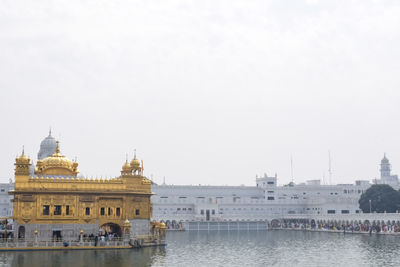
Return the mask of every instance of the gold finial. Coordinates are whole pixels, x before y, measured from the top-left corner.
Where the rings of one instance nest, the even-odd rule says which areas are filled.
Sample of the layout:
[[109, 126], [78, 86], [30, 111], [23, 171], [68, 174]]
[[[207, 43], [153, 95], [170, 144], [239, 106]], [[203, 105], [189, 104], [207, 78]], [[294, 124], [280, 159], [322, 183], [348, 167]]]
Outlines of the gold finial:
[[24, 156], [24, 146], [23, 144], [22, 155], [20, 156]]
[[124, 227], [129, 228], [130, 228], [130, 223], [127, 217], [126, 218], [124, 222]]
[[134, 159], [136, 159], [136, 149], [134, 149]]
[[56, 151], [57, 154], [60, 153], [59, 142], [57, 139], [56, 144], [57, 144]]
[[126, 153], [126, 163], [128, 163], [128, 153]]

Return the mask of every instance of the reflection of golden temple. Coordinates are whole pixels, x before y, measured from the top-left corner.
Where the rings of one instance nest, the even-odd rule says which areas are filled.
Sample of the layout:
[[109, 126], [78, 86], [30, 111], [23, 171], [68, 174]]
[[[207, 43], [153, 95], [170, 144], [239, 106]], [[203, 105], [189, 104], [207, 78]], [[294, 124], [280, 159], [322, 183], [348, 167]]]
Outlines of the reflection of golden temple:
[[129, 228], [130, 236], [150, 234], [149, 224], [152, 213], [151, 192], [151, 182], [142, 175], [142, 168], [139, 160], [135, 156], [129, 164], [127, 159], [122, 168], [120, 177], [110, 179], [93, 179], [77, 177], [78, 172], [78, 163], [68, 159], [60, 153], [58, 141], [55, 153], [41, 160], [38, 160], [34, 171], [34, 175], [30, 174], [30, 159], [22, 152], [21, 156], [17, 157], [15, 163], [15, 190], [10, 192], [14, 197], [14, 212], [13, 217], [16, 223], [17, 237], [33, 237], [36, 228], [41, 239], [50, 238], [56, 236], [64, 239], [77, 238], [81, 229], [87, 234], [97, 234], [100, 228], [106, 226], [120, 236]]
[[161, 222], [153, 221], [150, 223], [151, 227], [151, 233], [153, 236], [157, 236], [161, 239], [165, 238], [166, 232], [166, 228], [167, 230], [165, 223]]

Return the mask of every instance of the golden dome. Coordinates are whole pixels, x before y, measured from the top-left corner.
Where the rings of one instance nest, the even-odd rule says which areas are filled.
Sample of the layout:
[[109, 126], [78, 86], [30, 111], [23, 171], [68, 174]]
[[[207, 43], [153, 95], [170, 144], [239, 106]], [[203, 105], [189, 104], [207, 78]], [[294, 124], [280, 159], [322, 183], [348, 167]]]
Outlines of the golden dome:
[[60, 154], [59, 143], [57, 140], [57, 145], [56, 152], [52, 155], [42, 160], [38, 160], [35, 170], [35, 174], [40, 175], [54, 175], [59, 176], [57, 175], [64, 176], [62, 175], [71, 176], [76, 176], [79, 171], [77, 168], [79, 164], [68, 159], [64, 156]]
[[24, 148], [23, 146], [22, 154], [18, 157], [16, 159], [16, 163], [17, 161], [20, 165], [21, 163], [24, 164], [28, 164], [30, 163], [30, 159], [24, 154]]
[[165, 223], [163, 222], [160, 223], [160, 228], [163, 229], [167, 228], [166, 227]]
[[139, 170], [140, 168], [140, 162], [136, 157], [136, 151], [135, 149], [134, 159], [132, 159], [131, 163], [130, 161], [130, 166], [135, 170]]
[[136, 167], [136, 168], [140, 167], [140, 161], [138, 159], [134, 158], [130, 163], [130, 166], [134, 168]]
[[130, 227], [131, 225], [128, 219], [126, 217], [126, 221], [125, 219], [123, 226], [126, 227]]
[[131, 166], [128, 161], [127, 159], [126, 161], [122, 167], [122, 170], [126, 172], [126, 171], [130, 171], [131, 170]]

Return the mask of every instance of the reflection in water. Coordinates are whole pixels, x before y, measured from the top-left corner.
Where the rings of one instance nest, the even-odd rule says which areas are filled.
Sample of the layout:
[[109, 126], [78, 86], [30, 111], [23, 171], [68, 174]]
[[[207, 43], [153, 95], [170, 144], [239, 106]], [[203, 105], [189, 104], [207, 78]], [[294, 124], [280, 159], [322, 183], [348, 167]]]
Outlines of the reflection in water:
[[71, 267], [89, 266], [87, 267], [96, 266], [151, 266], [153, 257], [155, 254], [160, 261], [165, 255], [165, 247], [154, 248], [113, 250], [95, 250], [89, 251], [85, 250], [69, 251], [50, 251], [12, 252], [0, 253], [0, 266], [27, 266], [31, 267], [54, 266], [61, 267], [66, 266]]
[[183, 266], [187, 265], [206, 266], [334, 266], [400, 266], [400, 236], [385, 236], [349, 234], [294, 231], [278, 231], [222, 232], [206, 232], [172, 233], [168, 235], [168, 246], [166, 251], [167, 255], [162, 262], [155, 257], [152, 266]]
[[96, 266], [209, 266], [345, 266], [400, 266], [400, 236], [385, 236], [333, 233], [290, 231], [278, 231], [222, 232], [169, 232], [167, 236], [168, 247], [120, 250], [96, 251], [69, 251], [35, 252], [14, 252], [0, 253], [0, 266], [27, 266], [31, 267], [42, 266], [85, 266], [89, 267]]

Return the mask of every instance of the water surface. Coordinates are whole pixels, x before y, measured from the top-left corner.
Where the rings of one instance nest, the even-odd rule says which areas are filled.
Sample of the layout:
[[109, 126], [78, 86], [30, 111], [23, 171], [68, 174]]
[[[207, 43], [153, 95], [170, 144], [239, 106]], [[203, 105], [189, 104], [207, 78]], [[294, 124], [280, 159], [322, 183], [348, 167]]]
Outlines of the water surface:
[[339, 266], [400, 266], [400, 236], [363, 235], [330, 233], [277, 230], [269, 231], [193, 232], [168, 232], [167, 247], [121, 250], [95, 251], [4, 252], [0, 254], [0, 266], [28, 266], [32, 267], [41, 266], [85, 266], [89, 267], [96, 266]]

